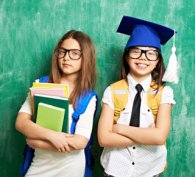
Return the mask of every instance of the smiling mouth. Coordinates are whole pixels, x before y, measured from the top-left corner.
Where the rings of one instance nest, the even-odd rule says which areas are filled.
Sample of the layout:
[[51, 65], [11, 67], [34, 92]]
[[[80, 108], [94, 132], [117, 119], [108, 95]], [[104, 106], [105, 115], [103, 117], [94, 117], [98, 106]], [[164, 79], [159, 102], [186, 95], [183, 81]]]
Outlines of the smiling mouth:
[[136, 64], [139, 68], [144, 69], [149, 66], [147, 64], [137, 63]]

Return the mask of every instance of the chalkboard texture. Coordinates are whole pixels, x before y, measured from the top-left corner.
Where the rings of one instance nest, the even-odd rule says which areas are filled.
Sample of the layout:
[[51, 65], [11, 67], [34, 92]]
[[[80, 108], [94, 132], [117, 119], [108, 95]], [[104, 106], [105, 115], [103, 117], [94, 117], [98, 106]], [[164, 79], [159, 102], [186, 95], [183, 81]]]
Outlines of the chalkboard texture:
[[[195, 1], [191, 0], [160, 0], [156, 1], [152, 0], [59, 0], [0, 0], [0, 177], [19, 177], [19, 168], [22, 157], [23, 148], [25, 143], [25, 138], [15, 130], [15, 120], [19, 109], [25, 99], [29, 88], [35, 79], [49, 72], [51, 56], [54, 46], [60, 37], [66, 32], [71, 29], [81, 30], [90, 35], [94, 42], [97, 50], [98, 80], [96, 89], [98, 93], [99, 99], [101, 99], [104, 89], [112, 82], [118, 79], [120, 58], [127, 40], [128, 36], [116, 33], [118, 25], [123, 15], [134, 16], [166, 25], [177, 30], [176, 41], [177, 55], [180, 66], [180, 80], [178, 85], [172, 85], [175, 93], [175, 99], [177, 103], [174, 107], [172, 113], [172, 122], [171, 131], [167, 142], [168, 152], [168, 167], [163, 177], [193, 177], [195, 174], [195, 96], [195, 54], [194, 50], [195, 28]], [[95, 144], [93, 148], [93, 153], [96, 157], [95, 166], [93, 172], [93, 177], [100, 177], [102, 174], [102, 169], [99, 162], [99, 158], [102, 150], [98, 145], [96, 135], [97, 127], [101, 106], [99, 105], [98, 112], [94, 124]], [[171, 51], [172, 40], [167, 45], [162, 48], [166, 64]]]

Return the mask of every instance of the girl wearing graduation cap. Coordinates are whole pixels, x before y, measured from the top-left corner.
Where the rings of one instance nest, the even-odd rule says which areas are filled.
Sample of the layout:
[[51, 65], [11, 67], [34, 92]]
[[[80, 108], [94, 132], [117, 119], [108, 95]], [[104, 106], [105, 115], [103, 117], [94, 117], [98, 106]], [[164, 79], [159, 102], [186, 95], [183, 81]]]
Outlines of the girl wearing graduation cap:
[[[165, 86], [165, 82], [162, 81], [165, 69], [160, 45], [164, 45], [174, 34], [174, 30], [151, 22], [131, 17], [124, 16], [120, 24], [117, 32], [131, 35], [125, 48], [122, 59], [121, 76], [122, 81], [117, 82], [106, 88], [102, 101], [102, 110], [98, 127], [98, 137], [99, 143], [104, 149], [101, 158], [101, 163], [104, 169], [104, 176], [117, 177], [150, 177], [157, 176], [165, 170], [167, 153], [165, 143], [169, 133], [170, 129], [171, 110], [172, 106], [175, 102], [173, 96], [173, 91], [171, 87]], [[115, 125], [113, 120], [116, 115], [116, 100], [114, 100], [114, 94], [118, 94], [118, 105], [122, 105], [124, 101], [122, 97], [125, 90], [122, 86], [123, 84], [127, 86], [127, 102], [123, 110], [122, 109]], [[148, 92], [153, 88], [154, 95], [161, 93], [159, 101], [160, 103], [157, 108], [155, 117], [151, 109], [147, 103], [152, 102], [148, 97]], [[117, 90], [113, 90], [113, 86], [117, 86]]]

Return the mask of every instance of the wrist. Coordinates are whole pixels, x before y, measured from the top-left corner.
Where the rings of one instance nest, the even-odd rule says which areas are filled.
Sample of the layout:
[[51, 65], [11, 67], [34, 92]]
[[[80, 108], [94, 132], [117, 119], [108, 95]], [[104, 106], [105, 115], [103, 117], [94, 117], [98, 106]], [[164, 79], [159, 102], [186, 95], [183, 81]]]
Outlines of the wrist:
[[44, 140], [51, 142], [51, 140], [55, 132], [51, 130], [47, 129], [47, 130], [44, 135]]

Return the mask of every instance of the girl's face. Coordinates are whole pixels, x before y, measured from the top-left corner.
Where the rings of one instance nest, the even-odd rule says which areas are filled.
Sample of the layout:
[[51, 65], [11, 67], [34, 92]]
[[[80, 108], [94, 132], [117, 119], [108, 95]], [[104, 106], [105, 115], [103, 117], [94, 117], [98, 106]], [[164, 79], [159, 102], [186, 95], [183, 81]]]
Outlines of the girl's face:
[[130, 68], [130, 73], [134, 78], [135, 79], [139, 81], [143, 80], [149, 76], [154, 69], [158, 63], [159, 59], [158, 58], [158, 52], [156, 48], [152, 47], [144, 47], [138, 46], [130, 50], [129, 53], [127, 60], [127, 62]]
[[80, 46], [78, 42], [74, 39], [70, 38], [65, 40], [64, 40], [58, 52], [59, 57], [58, 59], [58, 63], [59, 67], [62, 72], [64, 76], [70, 75], [74, 75], [77, 77], [81, 69], [82, 57]]

